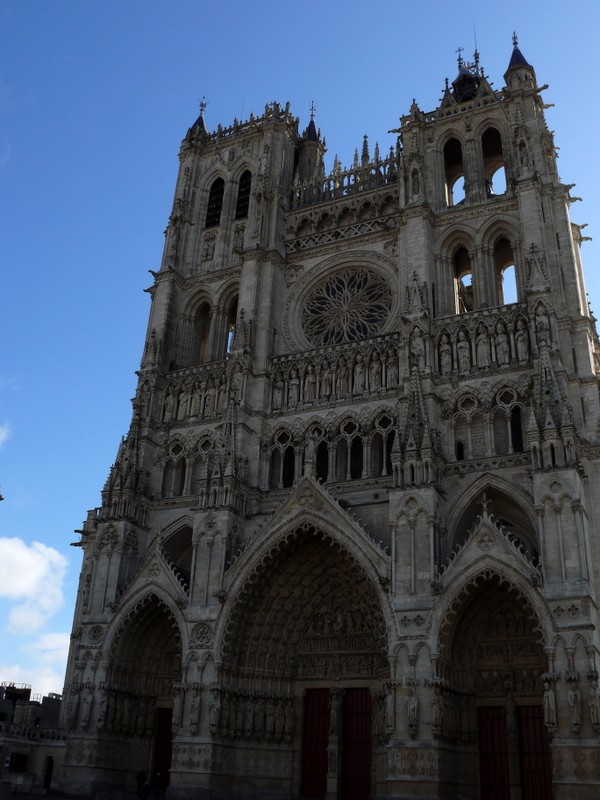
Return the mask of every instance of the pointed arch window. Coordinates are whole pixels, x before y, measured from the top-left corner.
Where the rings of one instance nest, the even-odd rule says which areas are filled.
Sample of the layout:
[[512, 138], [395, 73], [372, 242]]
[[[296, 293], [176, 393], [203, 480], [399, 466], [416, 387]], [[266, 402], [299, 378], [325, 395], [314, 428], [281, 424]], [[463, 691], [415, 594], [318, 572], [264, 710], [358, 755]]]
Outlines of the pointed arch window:
[[248, 216], [252, 176], [251, 171], [247, 170], [240, 176], [235, 214], [235, 220], [242, 219], [249, 217]]
[[444, 147], [444, 162], [445, 176], [446, 202], [448, 206], [453, 206], [458, 205], [464, 202], [466, 198], [465, 185], [465, 177], [463, 161], [462, 146], [459, 140], [455, 138], [451, 138]]
[[455, 253], [453, 258], [455, 282], [456, 308], [456, 313], [465, 313], [474, 310], [474, 301], [473, 278], [471, 260], [468, 252], [465, 247], [460, 247]]
[[224, 179], [219, 177], [215, 180], [211, 186], [209, 194], [205, 227], [219, 226], [222, 211], [224, 192]]
[[486, 185], [486, 196], [490, 197], [506, 193], [506, 183], [505, 166], [500, 133], [496, 128], [489, 128], [482, 134], [482, 150], [484, 173]]
[[513, 303], [518, 301], [518, 295], [513, 251], [510, 242], [504, 236], [495, 243], [493, 253], [494, 265], [496, 281], [497, 305], [503, 305]]

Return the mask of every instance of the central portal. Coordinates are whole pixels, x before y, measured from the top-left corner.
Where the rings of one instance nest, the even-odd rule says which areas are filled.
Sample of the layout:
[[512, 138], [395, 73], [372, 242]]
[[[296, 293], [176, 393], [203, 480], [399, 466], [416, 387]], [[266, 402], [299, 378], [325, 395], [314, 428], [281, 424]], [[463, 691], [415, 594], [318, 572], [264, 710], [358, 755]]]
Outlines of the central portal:
[[367, 800], [371, 795], [371, 761], [372, 735], [371, 726], [372, 712], [371, 693], [368, 688], [350, 688], [341, 689], [308, 689], [304, 696], [301, 796], [305, 798], [324, 798], [327, 794], [342, 797], [346, 800]]

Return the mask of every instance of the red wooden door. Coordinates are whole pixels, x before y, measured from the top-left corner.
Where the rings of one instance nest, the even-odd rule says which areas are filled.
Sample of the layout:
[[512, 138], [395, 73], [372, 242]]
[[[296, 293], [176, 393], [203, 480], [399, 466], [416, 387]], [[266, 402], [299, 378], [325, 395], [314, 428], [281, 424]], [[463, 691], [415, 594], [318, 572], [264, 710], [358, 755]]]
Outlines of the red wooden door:
[[367, 800], [371, 795], [371, 694], [369, 689], [361, 688], [345, 689], [343, 707], [342, 764], [341, 797], [345, 800]]
[[521, 775], [522, 800], [552, 800], [551, 768], [548, 737], [544, 721], [544, 715], [542, 706], [519, 706], [518, 711], [519, 739]]
[[508, 764], [506, 712], [504, 707], [478, 707], [479, 756], [480, 778], [480, 797], [485, 800], [510, 800], [510, 790]]
[[305, 798], [324, 798], [327, 790], [327, 750], [329, 734], [329, 689], [310, 689], [305, 692], [304, 699], [303, 740], [302, 759], [301, 795]]

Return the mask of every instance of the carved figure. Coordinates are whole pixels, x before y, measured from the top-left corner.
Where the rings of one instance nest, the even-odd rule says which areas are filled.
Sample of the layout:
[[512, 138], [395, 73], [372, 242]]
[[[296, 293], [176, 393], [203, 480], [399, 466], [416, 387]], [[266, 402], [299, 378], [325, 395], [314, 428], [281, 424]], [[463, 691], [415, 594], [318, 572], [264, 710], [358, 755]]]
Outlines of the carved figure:
[[476, 339], [477, 367], [482, 368], [489, 367], [490, 362], [489, 338], [484, 325], [480, 324], [478, 328]]
[[376, 349], [372, 355], [371, 362], [369, 368], [369, 387], [371, 391], [375, 391], [381, 388], [382, 382], [381, 378], [382, 376], [382, 365], [379, 353]]
[[499, 366], [508, 364], [510, 359], [509, 344], [506, 328], [503, 322], [498, 322], [495, 339], [496, 360]]
[[324, 398], [329, 399], [332, 393], [332, 373], [330, 367], [329, 361], [325, 359], [322, 366], [321, 381], [320, 396]]
[[299, 379], [297, 370], [295, 368], [291, 370], [291, 374], [289, 384], [289, 394], [288, 403], [290, 408], [294, 408], [298, 405], [299, 399], [300, 380]]
[[172, 388], [170, 388], [164, 400], [163, 413], [163, 421], [168, 422], [172, 421], [174, 416], [175, 411], [176, 399]]
[[311, 431], [308, 435], [306, 440], [305, 451], [305, 463], [314, 463], [316, 451], [316, 437], [314, 431]]
[[216, 735], [218, 729], [220, 710], [218, 702], [215, 702], [210, 705], [209, 716], [209, 723], [210, 731], [212, 735]]
[[316, 376], [314, 372], [314, 368], [312, 364], [309, 364], [307, 368], [307, 373], [304, 382], [304, 402], [313, 402], [316, 397]]
[[202, 394], [201, 387], [198, 381], [193, 386], [191, 392], [191, 397], [189, 409], [189, 414], [191, 417], [195, 417], [199, 416], [201, 412]]
[[336, 397], [339, 399], [343, 399], [349, 394], [349, 372], [346, 360], [344, 356], [341, 356], [338, 362], [336, 381]]
[[283, 704], [282, 701], [277, 701], [275, 708], [275, 725], [274, 736], [276, 741], [280, 741], [283, 735], [285, 717], [284, 714]]
[[520, 363], [529, 360], [529, 343], [527, 331], [523, 320], [519, 319], [517, 322], [517, 327], [515, 335], [515, 342], [517, 354], [517, 358]]
[[600, 725], [600, 688], [597, 681], [593, 681], [591, 691], [588, 700], [588, 704], [591, 722], [593, 726]]
[[410, 350], [411, 360], [411, 366], [416, 366], [418, 371], [421, 372], [425, 367], [425, 343], [420, 329], [417, 326], [413, 331], [411, 338]]
[[273, 386], [273, 395], [272, 404], [273, 410], [281, 410], [283, 406], [283, 397], [285, 384], [282, 371], [278, 370], [275, 375], [275, 378]]
[[235, 402], [237, 403], [241, 402], [242, 396], [243, 377], [242, 368], [240, 364], [236, 363], [233, 371], [232, 378], [232, 396]]
[[107, 705], [108, 704], [107, 693], [105, 689], [101, 688], [98, 693], [98, 710], [96, 720], [96, 728], [100, 730], [104, 727], [106, 719]]
[[204, 415], [207, 416], [212, 415], [214, 412], [216, 395], [216, 389], [214, 379], [212, 375], [208, 380], [205, 393], [204, 404]]
[[550, 332], [548, 318], [542, 309], [538, 309], [536, 312], [536, 335], [539, 346], [545, 345], [550, 346]]
[[441, 338], [439, 349], [440, 365], [440, 370], [443, 375], [451, 374], [452, 368], [452, 349], [448, 335], [444, 333]]
[[340, 690], [334, 690], [331, 696], [329, 734], [332, 735], [337, 735], [339, 728], [339, 721], [341, 706], [341, 702], [342, 696]]
[[362, 356], [359, 352], [356, 357], [356, 362], [354, 367], [353, 390], [353, 394], [361, 394], [365, 388], [365, 369]]
[[459, 372], [465, 373], [471, 370], [471, 363], [470, 344], [467, 338], [465, 331], [461, 330], [458, 335], [457, 350]]
[[554, 691], [549, 682], [545, 680], [544, 685], [543, 701], [544, 713], [544, 719], [546, 726], [552, 728], [556, 727], [556, 703]]
[[418, 699], [416, 695], [415, 689], [416, 688], [412, 687], [410, 695], [406, 698], [406, 708], [407, 718], [409, 726], [413, 725], [416, 726], [418, 721]]
[[576, 684], [572, 681], [567, 696], [568, 702], [570, 709], [570, 717], [571, 727], [574, 732], [580, 731], [581, 723], [581, 694]]
[[189, 411], [189, 405], [191, 397], [190, 391], [187, 383], [184, 383], [179, 398], [179, 402], [177, 415], [177, 419], [181, 421], [187, 418]]
[[223, 412], [227, 405], [227, 378], [225, 373], [222, 373], [221, 380], [219, 386], [217, 397], [217, 409], [219, 412]]
[[386, 388], [390, 389], [397, 388], [399, 375], [397, 356], [396, 352], [393, 348], [389, 348], [387, 352], [386, 367]]

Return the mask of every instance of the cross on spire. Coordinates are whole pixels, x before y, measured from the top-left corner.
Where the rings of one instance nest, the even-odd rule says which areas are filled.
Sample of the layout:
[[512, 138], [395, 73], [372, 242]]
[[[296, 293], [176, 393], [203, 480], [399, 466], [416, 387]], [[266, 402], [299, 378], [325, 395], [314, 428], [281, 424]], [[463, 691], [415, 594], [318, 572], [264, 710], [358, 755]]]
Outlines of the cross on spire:
[[207, 106], [207, 102], [205, 97], [203, 95], [203, 97], [199, 104], [200, 111], [200, 115], [203, 116]]
[[513, 31], [512, 39], [513, 45], [514, 47], [518, 46], [518, 37], [516, 31]]
[[314, 121], [315, 113], [316, 111], [316, 107], [314, 99], [311, 101], [310, 112], [310, 117], [311, 121]]
[[462, 54], [464, 50], [464, 48], [463, 47], [459, 47], [455, 50], [458, 55], [458, 64], [459, 68], [463, 66], [463, 59]]

